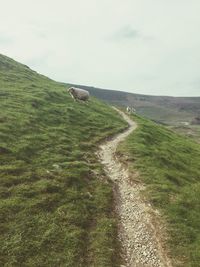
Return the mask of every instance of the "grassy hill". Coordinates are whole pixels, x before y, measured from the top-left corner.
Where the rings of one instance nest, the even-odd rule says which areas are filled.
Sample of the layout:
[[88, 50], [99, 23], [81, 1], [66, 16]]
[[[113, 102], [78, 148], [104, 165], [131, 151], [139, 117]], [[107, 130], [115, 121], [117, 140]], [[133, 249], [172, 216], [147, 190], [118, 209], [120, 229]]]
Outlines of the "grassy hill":
[[187, 138], [177, 134], [165, 128], [145, 119], [135, 115], [133, 119], [137, 121], [139, 126], [135, 132], [129, 136], [125, 142], [120, 146], [118, 152], [124, 159], [128, 160], [131, 171], [138, 170], [142, 179], [147, 186], [146, 195], [151, 202], [153, 206], [159, 209], [167, 225], [169, 237], [169, 246], [171, 251], [171, 255], [174, 260], [174, 266], [185, 267], [199, 267], [200, 261], [200, 159], [200, 145]]
[[131, 106], [136, 108], [137, 113], [148, 118], [161, 123], [172, 125], [176, 125], [182, 122], [192, 122], [196, 116], [200, 115], [200, 97], [180, 97], [158, 96], [154, 96], [137, 94], [120, 91], [105, 89], [96, 88], [87, 86], [77, 85], [78, 87], [87, 89], [92, 95], [109, 103], [113, 105], [122, 106]]
[[[30, 266], [103, 267], [118, 266], [120, 262], [118, 245], [116, 238], [116, 219], [113, 213], [112, 185], [106, 179], [102, 167], [98, 162], [95, 153], [98, 145], [101, 140], [127, 127], [127, 125], [115, 111], [107, 105], [93, 98], [88, 105], [74, 102], [66, 91], [66, 85], [54, 81], [33, 71], [26, 66], [16, 62], [10, 58], [0, 55], [0, 186], [0, 266]], [[139, 170], [141, 177], [147, 186], [147, 196], [155, 207], [159, 208], [168, 226], [169, 244], [172, 256], [175, 260], [175, 266], [192, 267], [198, 267], [200, 260], [200, 197], [200, 146], [189, 139], [134, 114], [133, 116], [140, 126], [119, 148], [118, 153], [128, 159], [131, 170], [135, 169]], [[120, 105], [123, 92], [121, 96], [114, 103]]]
[[1, 245], [0, 254], [0, 266], [67, 266], [71, 267], [90, 266], [115, 266], [119, 258], [116, 249], [116, 224], [112, 209], [112, 186], [104, 180], [104, 174], [101, 167], [98, 163], [94, 153], [99, 142], [106, 137], [123, 129], [127, 126], [117, 113], [107, 105], [92, 99], [88, 105], [75, 103], [67, 93], [64, 85], [53, 81], [31, 70], [26, 66], [18, 63], [7, 57], [0, 55], [0, 157], [1, 164], [0, 169], [0, 206], [1, 230], [0, 241]]

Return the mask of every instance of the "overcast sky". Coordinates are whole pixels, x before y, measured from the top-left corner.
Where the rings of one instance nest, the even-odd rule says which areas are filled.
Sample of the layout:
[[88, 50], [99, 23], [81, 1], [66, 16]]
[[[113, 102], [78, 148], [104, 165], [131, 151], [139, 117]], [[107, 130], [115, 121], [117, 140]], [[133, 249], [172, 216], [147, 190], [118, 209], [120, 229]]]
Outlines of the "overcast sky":
[[1, 13], [0, 18], [0, 52], [21, 62], [28, 65], [35, 70], [55, 80], [99, 87], [145, 94], [152, 94], [182, 96], [200, 96], [200, 0], [16, 0], [0, 0]]

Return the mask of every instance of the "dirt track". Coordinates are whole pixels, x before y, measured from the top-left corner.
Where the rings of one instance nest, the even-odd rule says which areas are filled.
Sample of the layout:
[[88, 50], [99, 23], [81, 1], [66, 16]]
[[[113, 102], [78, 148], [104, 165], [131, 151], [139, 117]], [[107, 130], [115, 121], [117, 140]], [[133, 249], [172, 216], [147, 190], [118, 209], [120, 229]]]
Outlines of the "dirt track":
[[152, 223], [153, 219], [152, 217], [154, 212], [149, 204], [145, 202], [141, 195], [141, 191], [145, 187], [139, 182], [132, 182], [135, 180], [130, 178], [128, 171], [115, 156], [116, 149], [119, 143], [123, 141], [129, 134], [137, 128], [137, 124], [133, 121], [124, 113], [116, 109], [129, 124], [129, 128], [124, 132], [119, 134], [112, 139], [100, 146], [99, 158], [104, 167], [108, 177], [112, 180], [113, 184], [115, 199], [115, 207], [119, 222], [119, 229], [118, 234], [122, 249], [123, 267], [152, 267], [156, 266], [163, 267], [171, 267], [171, 263], [167, 258], [162, 248], [159, 236], [160, 236], [156, 228]]

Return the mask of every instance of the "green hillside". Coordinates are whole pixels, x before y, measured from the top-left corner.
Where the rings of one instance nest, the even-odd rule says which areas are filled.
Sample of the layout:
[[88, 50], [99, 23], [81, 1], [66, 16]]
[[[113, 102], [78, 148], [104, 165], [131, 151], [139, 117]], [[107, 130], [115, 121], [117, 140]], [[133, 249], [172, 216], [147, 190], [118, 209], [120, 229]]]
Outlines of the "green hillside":
[[[111, 107], [93, 98], [87, 104], [74, 102], [66, 91], [66, 85], [54, 81], [33, 71], [26, 66], [16, 62], [10, 58], [0, 55], [0, 206], [0, 266], [11, 267], [61, 266], [70, 267], [104, 267], [119, 266], [120, 261], [118, 244], [116, 239], [117, 235], [116, 219], [113, 213], [112, 185], [105, 179], [105, 175], [95, 155], [99, 142], [109, 136], [124, 129], [127, 125]], [[137, 121], [139, 126], [119, 148], [118, 153], [129, 161], [131, 170], [139, 170], [141, 177], [147, 186], [146, 195], [155, 207], [159, 209], [167, 225], [171, 255], [177, 267], [198, 267], [200, 260], [200, 161], [200, 145], [161, 126], [135, 115], [133, 119]]]
[[116, 225], [112, 212], [112, 186], [104, 180], [104, 174], [102, 168], [98, 162], [94, 153], [100, 140], [123, 129], [127, 126], [117, 113], [110, 107], [94, 99], [90, 100], [88, 105], [74, 102], [68, 94], [64, 85], [53, 81], [31, 70], [26, 66], [18, 63], [0, 54], [0, 158], [1, 162], [0, 171], [0, 206], [1, 230], [0, 241], [1, 245], [0, 266], [53, 266], [77, 267], [82, 266], [115, 266], [118, 259], [116, 252]]
[[172, 257], [174, 258], [174, 266], [185, 267], [200, 267], [200, 159], [200, 145], [187, 138], [172, 132], [161, 126], [155, 124], [138, 116], [133, 116], [133, 119], [137, 121], [139, 126], [135, 132], [128, 137], [127, 141], [121, 145], [118, 152], [122, 155], [127, 155], [124, 159], [129, 160], [131, 171], [138, 169], [141, 177], [147, 186], [147, 198], [151, 201], [153, 205], [159, 209], [168, 226], [169, 242], [168, 246], [170, 247]]

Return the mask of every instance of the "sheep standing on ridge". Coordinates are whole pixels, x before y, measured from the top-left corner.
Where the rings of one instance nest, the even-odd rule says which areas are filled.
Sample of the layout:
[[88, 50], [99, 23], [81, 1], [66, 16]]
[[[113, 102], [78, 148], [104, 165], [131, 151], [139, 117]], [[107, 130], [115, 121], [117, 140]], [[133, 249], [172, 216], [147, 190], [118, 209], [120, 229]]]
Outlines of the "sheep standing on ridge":
[[131, 110], [129, 106], [127, 106], [126, 111], [128, 113], [130, 113]]
[[89, 100], [89, 92], [85, 90], [78, 88], [72, 87], [71, 86], [68, 90], [69, 93], [74, 100], [74, 101], [78, 100], [85, 101]]
[[136, 113], [136, 109], [132, 107], [131, 110], [132, 113]]
[[128, 106], [127, 105], [126, 111], [129, 115], [131, 112], [131, 108]]
[[135, 113], [137, 111], [132, 107], [127, 106], [126, 111], [128, 114]]

